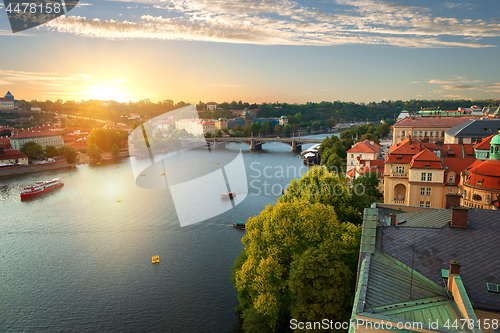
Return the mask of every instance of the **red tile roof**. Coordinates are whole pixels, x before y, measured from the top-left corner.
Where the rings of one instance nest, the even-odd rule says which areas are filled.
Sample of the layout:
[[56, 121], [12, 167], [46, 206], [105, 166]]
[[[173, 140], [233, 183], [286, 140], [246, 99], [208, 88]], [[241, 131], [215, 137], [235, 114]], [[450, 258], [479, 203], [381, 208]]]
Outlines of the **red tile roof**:
[[444, 117], [440, 118], [432, 117], [417, 117], [413, 118], [409, 117], [411, 118], [406, 118], [393, 125], [395, 127], [423, 127], [446, 128], [451, 128], [473, 118], [469, 117], [451, 118]]
[[411, 137], [408, 138], [396, 144], [391, 146], [389, 150], [389, 155], [394, 155], [392, 154], [399, 155], [410, 155], [412, 156], [424, 149], [421, 142]]
[[474, 167], [470, 168], [468, 172], [465, 177], [465, 186], [469, 185], [481, 188], [487, 189], [500, 190], [500, 160], [495, 160], [489, 159]]
[[458, 175], [454, 178], [454, 182], [457, 186], [458, 185], [460, 181], [460, 175], [462, 171], [464, 171], [472, 165], [477, 161], [482, 162], [474, 157], [468, 157], [464, 158], [458, 157], [453, 158], [445, 157], [443, 158], [442, 158], [444, 167], [448, 167], [448, 171], [453, 171]]
[[381, 146], [378, 144], [372, 141], [368, 140], [363, 140], [365, 141], [360, 142], [346, 152], [351, 153], [356, 152], [365, 153], [374, 153], [380, 150]]
[[53, 136], [62, 135], [62, 132], [58, 131], [41, 130], [33, 130], [35, 131], [18, 132], [14, 134], [11, 138], [15, 139], [18, 138], [27, 138], [36, 137], [49, 136]]
[[490, 148], [490, 144], [491, 140], [494, 136], [498, 134], [499, 133], [496, 133], [492, 135], [483, 139], [480, 143], [478, 143], [475, 145], [474, 146], [475, 149], [485, 150], [489, 150]]
[[427, 149], [424, 149], [419, 153], [414, 156], [410, 164], [410, 168], [416, 168], [437, 169], [444, 169], [440, 158], [436, 156], [436, 154]]
[[8, 151], [4, 151], [4, 153], [2, 154], [0, 154], [0, 160], [10, 159], [21, 158], [27, 158], [27, 156], [23, 153], [19, 151], [15, 150], [10, 150]]
[[453, 156], [465, 158], [475, 156], [473, 146], [472, 144], [443, 144], [441, 148], [441, 156], [444, 157], [453, 157]]

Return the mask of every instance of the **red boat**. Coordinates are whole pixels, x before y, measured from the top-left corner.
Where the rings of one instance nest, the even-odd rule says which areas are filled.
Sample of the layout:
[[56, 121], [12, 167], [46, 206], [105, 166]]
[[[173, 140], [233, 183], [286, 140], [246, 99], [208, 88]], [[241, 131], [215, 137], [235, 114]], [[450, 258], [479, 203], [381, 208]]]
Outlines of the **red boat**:
[[63, 186], [65, 184], [57, 178], [49, 181], [40, 181], [35, 184], [35, 185], [24, 188], [21, 194], [21, 199], [37, 195], [43, 193], [47, 192], [56, 188]]

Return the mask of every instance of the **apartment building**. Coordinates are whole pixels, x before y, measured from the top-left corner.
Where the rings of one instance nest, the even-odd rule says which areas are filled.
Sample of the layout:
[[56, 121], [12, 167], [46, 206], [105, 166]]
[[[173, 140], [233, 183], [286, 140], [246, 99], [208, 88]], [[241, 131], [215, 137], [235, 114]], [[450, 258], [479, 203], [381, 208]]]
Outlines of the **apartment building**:
[[411, 136], [413, 138], [419, 140], [425, 140], [431, 142], [444, 142], [445, 135], [445, 131], [472, 118], [470, 117], [410, 117], [402, 120], [393, 125], [393, 145], [406, 139]]

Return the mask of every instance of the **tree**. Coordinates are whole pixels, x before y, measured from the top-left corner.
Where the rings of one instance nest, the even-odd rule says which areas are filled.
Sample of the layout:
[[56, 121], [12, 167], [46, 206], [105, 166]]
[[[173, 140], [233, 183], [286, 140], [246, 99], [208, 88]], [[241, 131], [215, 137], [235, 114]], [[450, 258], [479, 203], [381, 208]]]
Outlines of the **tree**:
[[234, 137], [244, 137], [244, 133], [240, 131], [235, 131], [234, 133]]
[[44, 152], [45, 157], [50, 158], [52, 158], [59, 155], [58, 151], [56, 147], [51, 145], [47, 145], [45, 148], [45, 154]]
[[[120, 145], [120, 137], [116, 131], [109, 129], [95, 129], [90, 132], [88, 139], [88, 144], [94, 144], [101, 148], [104, 151], [109, 152], [115, 143]], [[155, 136], [153, 135], [151, 126], [147, 122], [144, 127], [146, 131], [147, 136], [145, 141], [148, 141], [151, 146]]]
[[[247, 233], [242, 240], [245, 247], [233, 266], [233, 282], [238, 291], [239, 308], [243, 313], [244, 327], [269, 327], [275, 332], [283, 332], [293, 314], [306, 317], [310, 320], [320, 320], [324, 317], [344, 320], [349, 312], [354, 292], [354, 284], [359, 248], [360, 228], [350, 223], [340, 223], [333, 208], [319, 203], [312, 203], [298, 199], [288, 202], [278, 202], [274, 207], [270, 205], [259, 215], [250, 219], [247, 223]], [[324, 281], [331, 280], [325, 285], [310, 283], [311, 277], [317, 277]], [[305, 295], [302, 286], [307, 283], [308, 295]], [[345, 287], [332, 290], [344, 282]]]
[[249, 127], [250, 126], [246, 126], [244, 127], [243, 127], [242, 131], [245, 137], [249, 137], [251, 135], [251, 131]]
[[267, 129], [266, 122], [262, 122], [260, 126], [260, 135], [266, 135], [267, 133]]
[[58, 153], [59, 155], [64, 157], [67, 161], [71, 163], [75, 162], [78, 155], [78, 151], [75, 149], [71, 147], [67, 146], [63, 146], [58, 149]]
[[237, 131], [242, 131], [242, 126], [240, 124], [236, 124], [234, 127], [234, 131], [236, 132]]
[[268, 135], [273, 133], [273, 128], [271, 120], [268, 120], [266, 123], [266, 132]]
[[120, 153], [120, 149], [118, 145], [115, 143], [111, 149], [111, 154], [114, 155], [118, 155]]
[[334, 118], [328, 118], [330, 119], [326, 120], [326, 124], [327, 123], [329, 128], [333, 128], [336, 124], [336, 122]]
[[87, 151], [87, 155], [91, 157], [93, 159], [98, 161], [101, 160], [102, 156], [102, 149], [98, 146], [95, 144], [89, 144], [88, 147]]
[[206, 132], [205, 134], [205, 138], [211, 138], [212, 136], [210, 132]]
[[330, 172], [337, 172], [339, 173], [343, 171], [343, 167], [341, 158], [336, 154], [338, 153], [334, 153], [327, 155], [327, 160], [323, 160], [323, 164], [327, 167]]
[[218, 130], [216, 134], [216, 137], [222, 137], [223, 136], [223, 132], [220, 130]]
[[44, 151], [42, 147], [34, 141], [30, 141], [23, 144], [20, 150], [22, 152], [28, 156], [28, 158], [40, 158], [44, 155]]
[[274, 131], [277, 132], [275, 133], [279, 135], [283, 133], [283, 126], [281, 125], [276, 125], [274, 129]]
[[286, 124], [284, 127], [284, 131], [286, 135], [290, 135], [290, 134], [292, 130], [292, 128], [290, 124]]
[[312, 203], [320, 203], [333, 207], [339, 220], [345, 222], [350, 222], [358, 225], [362, 224], [364, 208], [368, 208], [375, 200], [373, 193], [375, 185], [371, 182], [363, 182], [357, 180], [353, 182], [348, 182], [342, 173], [330, 172], [324, 168], [318, 167], [314, 167], [298, 181], [295, 179], [291, 181], [287, 190], [283, 196], [278, 199], [278, 202], [290, 202], [297, 199], [307, 200]]

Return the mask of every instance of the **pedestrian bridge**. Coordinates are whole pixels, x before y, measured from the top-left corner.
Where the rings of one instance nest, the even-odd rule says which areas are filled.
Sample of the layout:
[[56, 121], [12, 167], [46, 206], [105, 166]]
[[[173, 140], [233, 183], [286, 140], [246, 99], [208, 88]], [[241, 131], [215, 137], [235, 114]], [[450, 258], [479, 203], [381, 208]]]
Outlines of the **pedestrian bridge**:
[[220, 138], [205, 138], [206, 142], [210, 145], [210, 147], [215, 149], [220, 148], [224, 148], [227, 142], [242, 142], [247, 144], [250, 146], [250, 150], [258, 150], [262, 149], [262, 145], [269, 142], [280, 142], [286, 144], [290, 146], [292, 151], [301, 151], [302, 145], [307, 144], [321, 143], [324, 140], [320, 139], [310, 139], [291, 137], [293, 138], [272, 138], [238, 137], [224, 137]]

